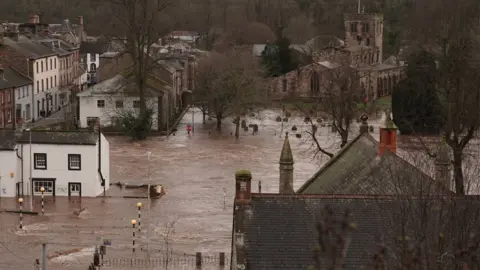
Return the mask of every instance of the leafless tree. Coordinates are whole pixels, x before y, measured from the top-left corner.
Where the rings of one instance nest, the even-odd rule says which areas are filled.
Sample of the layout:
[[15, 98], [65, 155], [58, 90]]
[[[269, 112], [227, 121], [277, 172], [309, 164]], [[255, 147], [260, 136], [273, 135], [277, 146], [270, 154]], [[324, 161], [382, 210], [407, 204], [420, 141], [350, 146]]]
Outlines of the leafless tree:
[[176, 220], [171, 220], [173, 221], [169, 221], [165, 222], [163, 229], [161, 231], [157, 231], [157, 236], [158, 234], [161, 238], [163, 242], [164, 246], [164, 266], [166, 270], [168, 270], [171, 265], [174, 256], [173, 255], [173, 241], [172, 237], [175, 233], [175, 228]]
[[474, 137], [476, 132], [480, 126], [480, 90], [478, 86], [480, 82], [478, 75], [480, 68], [479, 64], [480, 56], [479, 51], [480, 47], [478, 15], [480, 11], [480, 2], [473, 0], [463, 0], [457, 1], [447, 0], [429, 1], [416, 2], [417, 7], [415, 17], [415, 26], [411, 28], [411, 33], [423, 49], [430, 52], [437, 59], [439, 78], [437, 85], [438, 96], [441, 102], [441, 110], [445, 117], [445, 123], [442, 132], [453, 153], [452, 161], [456, 194], [465, 194], [465, 186], [463, 168], [464, 150]]
[[152, 44], [156, 42], [169, 31], [171, 21], [168, 15], [168, 11], [173, 8], [173, 2], [169, 0], [110, 0], [111, 7], [115, 25], [117, 29], [117, 42], [125, 44], [125, 50], [131, 58], [132, 65], [126, 70], [128, 77], [133, 81], [140, 100], [140, 118], [146, 116], [147, 112], [146, 94], [148, 77], [153, 68], [157, 64], [153, 56], [152, 58]]
[[217, 53], [212, 53], [209, 57], [202, 60], [197, 67], [196, 84], [194, 95], [194, 100], [199, 103], [203, 104], [207, 104], [209, 113], [217, 119], [217, 130], [221, 129], [222, 120], [229, 115], [233, 115], [237, 123], [235, 135], [238, 139], [239, 133], [239, 123], [240, 117], [256, 107], [264, 101], [265, 87], [265, 83], [263, 75], [263, 70], [257, 61], [255, 60], [250, 51], [245, 51], [235, 48], [223, 54]]

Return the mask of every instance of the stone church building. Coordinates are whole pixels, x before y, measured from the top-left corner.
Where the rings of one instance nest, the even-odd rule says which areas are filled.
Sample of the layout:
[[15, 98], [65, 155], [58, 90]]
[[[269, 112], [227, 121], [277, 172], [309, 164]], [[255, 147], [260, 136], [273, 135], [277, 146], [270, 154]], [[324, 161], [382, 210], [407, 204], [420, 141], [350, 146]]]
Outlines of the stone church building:
[[321, 36], [314, 38], [321, 41], [302, 52], [309, 54], [313, 63], [303, 66], [281, 76], [274, 78], [269, 90], [271, 95], [274, 99], [297, 98], [307, 98], [318, 97], [331, 89], [332, 77], [332, 73], [341, 70], [345, 72], [345, 66], [356, 71], [355, 77], [358, 82], [358, 87], [362, 94], [364, 99], [374, 100], [391, 94], [394, 86], [405, 76], [404, 72], [406, 65], [394, 56], [390, 56], [384, 60], [383, 49], [383, 15], [379, 14], [356, 13], [352, 14], [345, 14], [345, 40], [330, 36]]

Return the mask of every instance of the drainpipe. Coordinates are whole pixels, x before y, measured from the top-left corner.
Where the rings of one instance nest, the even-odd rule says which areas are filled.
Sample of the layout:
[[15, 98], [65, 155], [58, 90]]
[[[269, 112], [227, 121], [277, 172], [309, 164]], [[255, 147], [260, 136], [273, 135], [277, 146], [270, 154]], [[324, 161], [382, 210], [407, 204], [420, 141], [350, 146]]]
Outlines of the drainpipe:
[[[23, 159], [23, 154], [24, 156], [23, 148], [23, 144], [21, 144], [21, 148], [22, 156], [20, 156], [18, 152], [18, 148], [17, 147], [16, 151], [17, 159], [18, 157], [21, 161], [21, 181], [22, 185], [21, 192], [22, 198], [23, 196], [23, 189], [24, 179], [24, 175], [23, 164], [24, 166]], [[18, 195], [20, 195], [19, 193]]]
[[98, 172], [101, 179], [101, 183], [103, 187], [103, 194], [104, 198], [106, 195], [106, 183], [102, 173], [101, 166], [102, 163], [101, 162], [101, 140], [102, 139], [101, 132], [100, 120], [98, 120]]

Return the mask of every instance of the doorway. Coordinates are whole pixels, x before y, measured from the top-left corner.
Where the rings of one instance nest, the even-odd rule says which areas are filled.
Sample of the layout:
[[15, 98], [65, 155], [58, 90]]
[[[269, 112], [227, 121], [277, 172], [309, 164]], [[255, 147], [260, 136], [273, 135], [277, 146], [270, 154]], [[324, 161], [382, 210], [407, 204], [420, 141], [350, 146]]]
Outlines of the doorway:
[[82, 197], [81, 196], [82, 191], [82, 187], [81, 183], [77, 182], [69, 182], [68, 185], [68, 195], [69, 197], [74, 196]]

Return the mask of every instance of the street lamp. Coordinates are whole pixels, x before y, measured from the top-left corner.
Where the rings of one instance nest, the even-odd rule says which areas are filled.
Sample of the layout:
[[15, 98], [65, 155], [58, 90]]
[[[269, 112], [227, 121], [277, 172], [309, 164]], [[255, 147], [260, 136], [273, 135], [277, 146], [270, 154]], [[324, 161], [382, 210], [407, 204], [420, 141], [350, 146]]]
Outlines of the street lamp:
[[[33, 157], [32, 148], [32, 134], [31, 129], [27, 129], [25, 130], [29, 132], [29, 181], [27, 184], [27, 196], [30, 189], [30, 184], [34, 183], [32, 181], [32, 155]], [[30, 200], [30, 210], [33, 211], [33, 194], [29, 194], [31, 195]], [[22, 185], [22, 197], [23, 195], [23, 189], [24, 187]]]
[[23, 209], [22, 204], [23, 206], [23, 200], [24, 202], [23, 198], [19, 198], [18, 201], [20, 210], [19, 213], [20, 222], [20, 226], [19, 226], [21, 230], [23, 227]]
[[42, 185], [42, 187], [40, 187], [41, 197], [41, 207], [42, 215], [46, 214], [44, 212], [44, 195], [45, 189]]
[[142, 203], [140, 202], [137, 203], [138, 215], [138, 230], [140, 233], [141, 229], [141, 211]]
[[135, 226], [137, 222], [135, 219], [133, 219], [131, 220], [132, 228], [133, 235], [132, 242], [132, 250], [134, 254], [135, 252]]

